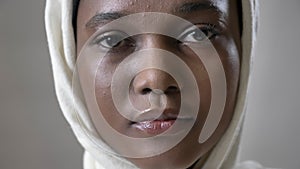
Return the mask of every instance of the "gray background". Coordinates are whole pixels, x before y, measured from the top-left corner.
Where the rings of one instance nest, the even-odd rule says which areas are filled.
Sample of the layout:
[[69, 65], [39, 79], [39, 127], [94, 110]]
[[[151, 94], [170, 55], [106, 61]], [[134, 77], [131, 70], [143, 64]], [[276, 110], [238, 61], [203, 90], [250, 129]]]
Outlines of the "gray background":
[[[45, 37], [43, 17], [44, 1], [38, 0], [0, 0], [0, 7], [0, 169], [76, 169], [82, 168], [82, 149], [77, 143], [69, 127], [60, 112], [54, 93], [51, 71]], [[261, 0], [260, 30], [258, 36], [258, 40], [250, 93], [250, 97], [242, 145], [242, 160], [256, 160], [269, 167], [300, 169], [300, 111], [300, 75], [300, 59], [299, 55], [300, 43], [300, 0]]]

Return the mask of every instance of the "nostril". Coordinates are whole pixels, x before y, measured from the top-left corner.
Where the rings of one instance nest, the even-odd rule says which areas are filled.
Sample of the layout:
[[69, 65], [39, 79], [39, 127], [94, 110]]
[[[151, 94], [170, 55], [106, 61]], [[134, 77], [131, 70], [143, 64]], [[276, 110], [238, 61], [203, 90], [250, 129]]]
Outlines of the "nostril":
[[179, 92], [179, 88], [176, 86], [169, 86], [165, 92], [166, 93], [175, 93]]
[[149, 88], [145, 88], [142, 90], [142, 94], [147, 94], [151, 92], [152, 90]]

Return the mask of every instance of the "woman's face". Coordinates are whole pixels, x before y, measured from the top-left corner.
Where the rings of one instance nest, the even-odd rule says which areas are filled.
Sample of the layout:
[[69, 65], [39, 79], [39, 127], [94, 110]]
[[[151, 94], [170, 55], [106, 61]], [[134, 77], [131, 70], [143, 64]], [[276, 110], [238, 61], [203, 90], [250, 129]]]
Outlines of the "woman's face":
[[[118, 66], [127, 58], [134, 53], [142, 50], [153, 49], [160, 49], [173, 53], [187, 65], [193, 74], [198, 88], [195, 92], [201, 96], [201, 100], [197, 107], [197, 116], [188, 134], [177, 144], [169, 150], [153, 157], [137, 158], [127, 158], [139, 168], [188, 168], [211, 150], [214, 145], [218, 142], [226, 130], [232, 118], [236, 99], [240, 69], [240, 58], [241, 48], [238, 12], [238, 6], [235, 0], [167, 0], [161, 1], [139, 0], [81, 0], [78, 11], [77, 22], [77, 51], [78, 55], [90, 37], [100, 30], [104, 25], [125, 16], [132, 14], [146, 12], [157, 12], [170, 14], [185, 19], [200, 29], [202, 33], [183, 27], [179, 40], [164, 35], [149, 33], [135, 35], [120, 41], [113, 41], [119, 38], [120, 34], [117, 30], [106, 31], [105, 36], [101, 35], [96, 42], [99, 48], [104, 48], [107, 52], [101, 61], [101, 65], [96, 69], [83, 69], [79, 74], [82, 84], [85, 77], [95, 77], [93, 90], [82, 85], [89, 112], [95, 126], [102, 139], [110, 146], [110, 139], [98, 120], [99, 112], [94, 110], [87, 97], [89, 91], [93, 92], [98, 106], [103, 116], [110, 126], [118, 132], [133, 138], [148, 138], [162, 133], [168, 129], [178, 120], [183, 129], [190, 119], [178, 116], [182, 100], [181, 95], [184, 89], [171, 74], [162, 70], [149, 68], [137, 73], [131, 80], [128, 89], [128, 95], [133, 106], [140, 110], [146, 110], [153, 105], [149, 99], [163, 95], [164, 104], [161, 117], [157, 121], [151, 114], [142, 120], [135, 122], [126, 118], [120, 114], [113, 101], [111, 86], [112, 77]], [[210, 78], [217, 78], [221, 73], [225, 73], [226, 81], [226, 99], [223, 114], [218, 126], [211, 136], [204, 143], [200, 143], [198, 139], [211, 106], [212, 94], [212, 86]], [[210, 41], [217, 53], [223, 67], [222, 72], [216, 68], [213, 77], [210, 76], [203, 61], [191, 49], [189, 45], [200, 45], [205, 56], [206, 48], [202, 44], [205, 39]], [[137, 149], [133, 146], [129, 146], [126, 150], [141, 153], [153, 149], [157, 149], [157, 144], [148, 143], [147, 147]], [[154, 61], [150, 59], [141, 62], [153, 62], [168, 66], [168, 59], [158, 59]], [[152, 26], [162, 27], [173, 30], [174, 26], [168, 27], [168, 23], [156, 22], [161, 24]], [[86, 61], [86, 66], [91, 68], [94, 63]], [[124, 75], [131, 71], [129, 65], [128, 72], [124, 71]], [[116, 148], [116, 152], [120, 151]]]

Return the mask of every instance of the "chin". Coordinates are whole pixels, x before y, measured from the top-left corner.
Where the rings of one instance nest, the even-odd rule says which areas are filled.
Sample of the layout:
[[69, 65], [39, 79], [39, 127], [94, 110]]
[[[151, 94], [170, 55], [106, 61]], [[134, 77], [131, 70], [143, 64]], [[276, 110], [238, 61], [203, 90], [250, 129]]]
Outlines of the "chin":
[[158, 156], [156, 157], [141, 159], [131, 159], [130, 161], [132, 162], [138, 167], [142, 169], [186, 169], [193, 165], [197, 160], [198, 159], [193, 160], [193, 161], [189, 159], [190, 160], [178, 159], [166, 159], [163, 157]]
[[127, 159], [130, 161], [138, 167], [142, 169], [186, 169], [190, 167], [195, 163], [201, 158], [201, 152], [180, 151], [180, 149], [173, 148], [173, 149], [165, 153], [153, 157], [145, 158], [135, 158]]

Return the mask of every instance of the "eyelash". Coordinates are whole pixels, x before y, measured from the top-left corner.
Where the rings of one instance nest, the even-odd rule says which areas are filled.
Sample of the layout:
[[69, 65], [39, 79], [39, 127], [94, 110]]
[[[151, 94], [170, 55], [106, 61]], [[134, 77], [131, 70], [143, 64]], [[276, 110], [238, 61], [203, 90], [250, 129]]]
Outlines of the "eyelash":
[[[203, 23], [195, 25], [198, 28], [194, 28], [190, 30], [189, 30], [185, 33], [179, 37], [179, 43], [200, 43], [202, 42], [210, 39], [211, 40], [217, 36], [221, 34], [220, 33], [216, 27], [216, 25], [207, 23]], [[186, 36], [191, 35], [191, 33], [198, 33], [203, 34], [205, 35], [204, 39], [201, 40], [197, 42], [189, 42], [184, 40], [184, 36], [185, 37], [188, 37]], [[181, 38], [182, 36], [183, 38]]]
[[[117, 47], [121, 45], [119, 44], [124, 44], [126, 45], [120, 47], [124, 47], [135, 47], [135, 44], [133, 39], [131, 38], [125, 33], [118, 31], [108, 31], [110, 32], [106, 32], [98, 36], [92, 41], [92, 45], [97, 45], [97, 46], [102, 48], [102, 49], [106, 50], [111, 53], [118, 52], [116, 48], [119, 48]], [[120, 39], [117, 39], [114, 45], [113, 44], [110, 46], [108, 45], [108, 41], [112, 39], [112, 38], [116, 38], [116, 37]], [[106, 40], [107, 45], [101, 44], [101, 42], [105, 42]], [[121, 50], [120, 48], [119, 50]]]
[[[122, 52], [122, 49], [127, 50], [136, 46], [135, 40], [127, 35], [127, 34], [120, 31], [110, 31], [102, 34], [96, 37], [92, 42], [93, 45], [96, 45], [102, 48], [108, 52], [113, 53]], [[194, 25], [197, 27], [194, 27], [190, 30], [185, 30], [186, 33], [182, 33], [177, 40], [179, 44], [198, 43], [205, 42], [203, 41], [211, 40], [220, 35], [220, 31], [216, 28], [216, 25], [208, 23], [202, 23]], [[203, 36], [199, 41], [195, 40], [196, 41], [189, 41], [185, 39], [187, 37], [191, 35], [193, 36], [197, 34]], [[115, 45], [113, 41], [111, 43], [113, 44], [107, 44], [110, 42], [107, 42], [113, 39], [111, 38], [115, 38]], [[202, 35], [204, 34], [205, 36]]]

